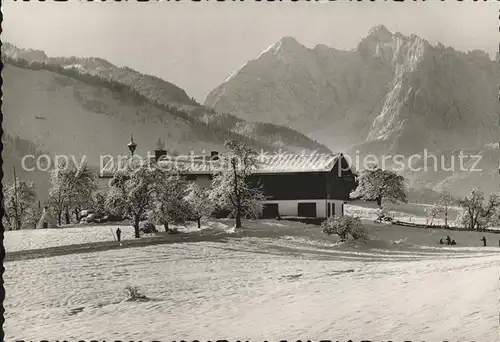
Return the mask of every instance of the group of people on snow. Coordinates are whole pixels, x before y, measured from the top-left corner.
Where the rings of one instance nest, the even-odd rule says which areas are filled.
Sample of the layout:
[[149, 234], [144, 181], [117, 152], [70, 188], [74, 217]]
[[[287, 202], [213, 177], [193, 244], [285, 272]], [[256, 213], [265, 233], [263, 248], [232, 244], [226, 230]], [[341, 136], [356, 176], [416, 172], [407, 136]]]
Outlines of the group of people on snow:
[[[456, 242], [449, 237], [451, 236], [447, 236], [445, 240], [447, 245], [456, 245]], [[483, 246], [487, 246], [487, 241], [485, 236], [484, 236], [479, 240], [483, 242]], [[441, 238], [439, 242], [439, 244], [443, 245], [444, 243], [443, 239]], [[499, 246], [500, 244], [500, 239], [499, 241]]]
[[[451, 239], [450, 236], [447, 236], [445, 240], [446, 240], [446, 244], [449, 245], [456, 245], [456, 241]], [[439, 242], [442, 246], [444, 243], [444, 242], [442, 238], [441, 238]]]

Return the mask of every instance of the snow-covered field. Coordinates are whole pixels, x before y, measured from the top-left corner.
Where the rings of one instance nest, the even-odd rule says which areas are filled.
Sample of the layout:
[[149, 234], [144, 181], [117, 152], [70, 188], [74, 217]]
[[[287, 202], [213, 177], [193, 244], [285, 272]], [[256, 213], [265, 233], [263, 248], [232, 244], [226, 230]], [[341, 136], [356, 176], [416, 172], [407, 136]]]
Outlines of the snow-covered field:
[[[121, 232], [121, 240], [125, 240], [134, 239], [134, 230], [132, 226], [124, 224], [120, 226], [108, 226], [104, 225], [46, 229], [36, 229], [13, 231], [7, 231], [4, 235], [4, 245], [6, 252], [11, 252], [72, 245], [108, 241], [114, 241], [116, 228], [120, 227]], [[217, 228], [225, 231], [233, 222], [229, 220], [220, 220], [218, 221], [204, 222], [203, 228]], [[186, 227], [182, 226], [176, 227], [181, 231], [189, 232], [190, 231], [198, 230], [195, 223], [192, 223]], [[157, 227], [161, 232], [163, 227]], [[141, 237], [146, 235], [141, 233]]]
[[[13, 231], [7, 231], [4, 235], [4, 246], [7, 253], [16, 251], [38, 249], [52, 247], [63, 246], [73, 244], [80, 244], [105, 241], [114, 241], [113, 235], [118, 226], [85, 226], [83, 227], [45, 229], [37, 229]], [[134, 239], [134, 229], [130, 226], [120, 226], [122, 233], [122, 240], [130, 239]]]
[[[79, 244], [108, 241], [114, 241], [114, 232], [118, 226], [112, 226], [100, 225], [98, 226], [89, 226], [65, 228], [31, 230], [9, 231], [5, 232], [4, 245], [7, 252], [11, 252]], [[375, 220], [377, 216], [377, 210], [374, 204], [370, 203], [363, 203], [363, 205], [354, 205], [350, 204], [345, 206], [345, 210], [346, 214], [359, 216], [364, 219], [371, 221]], [[394, 210], [393, 212], [395, 219], [403, 221], [419, 223], [426, 223], [425, 217]], [[218, 221], [204, 222], [202, 228], [214, 228], [224, 230], [230, 228], [234, 223], [230, 220], [216, 220]], [[134, 239], [134, 231], [132, 226], [128, 225], [124, 225], [120, 227], [122, 234], [122, 240]], [[188, 231], [197, 230], [193, 222], [189, 227], [177, 227], [183, 231]], [[444, 224], [440, 220], [436, 219], [434, 224]], [[425, 205], [415, 204], [413, 205], [425, 207]], [[156, 227], [161, 231], [163, 227]]]
[[[427, 204], [409, 204], [396, 205], [389, 209], [391, 214], [395, 220], [420, 224], [428, 224], [424, 209], [427, 207], [432, 206]], [[346, 214], [353, 215], [369, 220], [376, 220], [378, 209], [374, 203], [363, 203], [358, 202], [357, 204], [345, 204], [345, 210]], [[458, 212], [458, 208], [451, 208], [450, 213], [449, 224], [453, 224]], [[437, 218], [433, 220], [433, 225], [444, 225], [445, 223], [443, 219]]]
[[[448, 248], [360, 249], [295, 237], [279, 238], [249, 238], [231, 239], [226, 243], [205, 242], [161, 245], [11, 262], [6, 263], [4, 277], [7, 296], [4, 304], [6, 342], [18, 339], [60, 339], [200, 340], [223, 339], [238, 340], [317, 339], [362, 340], [433, 341], [454, 340], [497, 341], [499, 337], [498, 320], [499, 256], [498, 247], [474, 248]], [[123, 289], [128, 284], [137, 286], [151, 300], [144, 302], [128, 301]]]

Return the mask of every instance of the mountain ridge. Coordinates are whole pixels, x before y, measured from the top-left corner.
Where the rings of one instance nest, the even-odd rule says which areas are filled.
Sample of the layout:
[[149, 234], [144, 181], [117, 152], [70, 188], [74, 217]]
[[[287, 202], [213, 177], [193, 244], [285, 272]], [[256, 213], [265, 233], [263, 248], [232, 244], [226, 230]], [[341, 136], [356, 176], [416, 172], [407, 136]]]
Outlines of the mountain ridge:
[[[64, 72], [81, 77], [94, 76], [109, 84], [126, 86], [147, 100], [183, 115], [186, 120], [194, 119], [193, 124], [207, 126], [220, 132], [228, 130], [227, 134], [238, 136], [252, 140], [266, 143], [272, 149], [312, 150], [329, 151], [326, 147], [293, 130], [263, 123], [253, 122], [248, 123], [244, 120], [233, 117], [227, 113], [222, 113], [226, 118], [230, 118], [233, 126], [221, 125], [220, 114], [211, 109], [205, 108], [187, 95], [184, 90], [155, 76], [142, 74], [128, 67], [118, 67], [101, 58], [91, 57], [49, 57], [42, 51], [17, 48], [14, 44], [5, 43], [2, 47], [2, 56], [7, 62], [15, 60], [24, 60], [29, 66], [39, 63], [38, 67], [52, 67], [58, 73]], [[258, 133], [262, 131], [266, 132], [268, 136]]]
[[[349, 142], [345, 148], [376, 140], [387, 140], [388, 136], [405, 143], [403, 138], [397, 137], [410, 118], [405, 107], [413, 106], [416, 101], [426, 101], [419, 93], [424, 90], [435, 69], [457, 73], [464, 78], [474, 78], [473, 72], [467, 72], [475, 62], [479, 68], [484, 68], [475, 81], [479, 83], [490, 74], [489, 83], [499, 75], [497, 66], [484, 51], [475, 50], [464, 53], [438, 43], [435, 47], [427, 41], [415, 35], [406, 36], [400, 33], [391, 33], [385, 26], [381, 25], [371, 29], [354, 50], [342, 51], [319, 44], [310, 49], [302, 45], [293, 38], [285, 37], [272, 45], [231, 75], [227, 80], [209, 93], [204, 104], [220, 111], [230, 111], [241, 118], [269, 122], [293, 128], [333, 148], [338, 143], [325, 135], [333, 135], [323, 127], [334, 119], [336, 124], [350, 116], [353, 122], [348, 122], [360, 129], [364, 138]], [[447, 70], [446, 62], [459, 65], [458, 70]], [[488, 107], [495, 109], [497, 104], [489, 100]], [[487, 119], [491, 121], [494, 110], [491, 110]], [[489, 130], [487, 135], [489, 139], [493, 132]], [[339, 131], [345, 131], [341, 124]], [[453, 75], [443, 75], [452, 79]], [[488, 143], [491, 139], [478, 144]]]
[[[498, 141], [498, 113], [500, 109], [496, 93], [500, 79], [500, 67], [482, 50], [473, 50], [465, 53], [439, 43], [434, 46], [421, 37], [391, 32], [381, 24], [370, 31], [353, 50], [343, 51], [321, 44], [309, 49], [293, 39], [285, 38], [287, 48], [282, 48], [282, 39], [267, 48], [257, 57], [250, 60], [227, 80], [212, 90], [207, 97], [205, 105], [219, 111], [228, 111], [244, 119], [270, 122], [297, 130], [335, 150], [342, 150], [349, 154], [403, 155], [407, 158], [426, 150], [435, 151], [459, 148], [481, 151], [485, 145]], [[439, 180], [431, 173], [423, 173], [417, 176], [419, 183], [430, 183], [431, 188], [438, 186]], [[445, 176], [451, 180], [447, 188], [460, 186], [458, 175]], [[477, 174], [460, 174], [473, 182]], [[487, 183], [480, 183], [487, 188], [493, 183], [490, 179]], [[497, 166], [490, 163], [486, 167], [496, 170]]]

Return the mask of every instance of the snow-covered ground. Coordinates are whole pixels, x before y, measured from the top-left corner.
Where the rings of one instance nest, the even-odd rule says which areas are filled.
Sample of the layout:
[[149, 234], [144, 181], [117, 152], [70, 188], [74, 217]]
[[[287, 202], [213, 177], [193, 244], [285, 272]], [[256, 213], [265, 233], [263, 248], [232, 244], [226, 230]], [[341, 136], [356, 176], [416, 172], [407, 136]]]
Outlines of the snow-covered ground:
[[[413, 208], [417, 213], [411, 213], [403, 210], [397, 206], [390, 208], [389, 212], [395, 220], [420, 224], [427, 224], [428, 221], [423, 211], [425, 207], [432, 206], [427, 204], [409, 204], [415, 207], [421, 207], [416, 210]], [[345, 204], [345, 214], [358, 216], [365, 219], [372, 220], [376, 220], [378, 210], [373, 203], [363, 203], [363, 205], [357, 204]], [[458, 212], [458, 208], [452, 208], [450, 211], [450, 215], [449, 224], [453, 224]], [[433, 220], [433, 225], [445, 225], [444, 219], [437, 218]]]
[[[90, 226], [63, 228], [30, 230], [12, 231], [5, 232], [4, 245], [7, 252], [11, 252], [79, 244], [108, 241], [112, 241], [115, 239], [114, 235], [117, 225], [108, 226], [104, 225]], [[372, 221], [376, 219], [377, 215], [377, 209], [374, 203], [360, 202], [356, 204], [345, 204], [345, 210], [346, 214], [359, 216], [364, 219]], [[417, 204], [408, 204], [413, 206], [411, 209], [421, 215], [395, 210], [390, 211], [396, 220], [419, 223], [426, 223], [426, 218], [422, 216], [423, 208], [427, 205]], [[230, 220], [217, 220], [217, 221], [202, 222], [202, 229], [207, 228], [212, 228], [226, 230], [235, 224]], [[134, 239], [134, 232], [133, 227], [128, 224], [120, 226], [122, 233], [122, 240]], [[190, 223], [189, 227], [177, 227], [183, 231], [190, 231], [197, 230], [195, 223]], [[435, 219], [434, 224], [444, 224], [443, 220]], [[161, 232], [163, 227], [157, 227]]]
[[[116, 228], [120, 227], [121, 232], [121, 240], [125, 240], [134, 239], [134, 229], [130, 224], [108, 226], [104, 225], [46, 229], [36, 229], [13, 231], [6, 231], [4, 234], [4, 245], [6, 252], [11, 252], [63, 246], [97, 242], [110, 241], [114, 241]], [[202, 228], [218, 228], [225, 231], [233, 222], [229, 220], [217, 220], [219, 221], [204, 222]], [[190, 231], [197, 230], [196, 223], [191, 223], [186, 227], [182, 226], [176, 227], [182, 231]], [[162, 232], [163, 228], [158, 226], [157, 229]], [[140, 236], [145, 236], [142, 232]]]
[[[211, 340], [215, 339], [244, 340], [310, 339], [426, 341], [460, 340], [495, 341], [499, 339], [498, 319], [499, 255], [498, 247], [474, 248], [437, 248], [375, 249], [363, 250], [296, 237], [275, 238], [250, 238], [231, 239], [226, 243], [205, 242], [161, 245], [11, 262], [6, 263], [4, 277], [7, 296], [4, 304], [6, 341], [21, 339], [75, 340], [79, 339], [120, 340]], [[127, 301], [123, 289], [128, 284], [137, 286], [151, 300], [144, 302]]]
[[[37, 229], [13, 231], [7, 231], [4, 235], [4, 246], [7, 253], [16, 251], [37, 249], [75, 244], [80, 244], [105, 241], [113, 241], [117, 226], [86, 226], [82, 227], [61, 228], [47, 229]], [[120, 226], [122, 233], [121, 240], [134, 239], [134, 229], [130, 226]]]

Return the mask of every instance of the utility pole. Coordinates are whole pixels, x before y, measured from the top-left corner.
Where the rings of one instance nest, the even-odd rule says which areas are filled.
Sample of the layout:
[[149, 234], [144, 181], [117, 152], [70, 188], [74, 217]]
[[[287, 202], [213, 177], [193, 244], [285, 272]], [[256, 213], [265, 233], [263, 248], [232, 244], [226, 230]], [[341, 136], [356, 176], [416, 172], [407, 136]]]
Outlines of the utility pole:
[[13, 168], [14, 177], [14, 181], [15, 199], [14, 208], [15, 214], [16, 226], [16, 230], [18, 230], [20, 229], [20, 225], [18, 211], [18, 205], [17, 186], [17, 179], [15, 165]]

